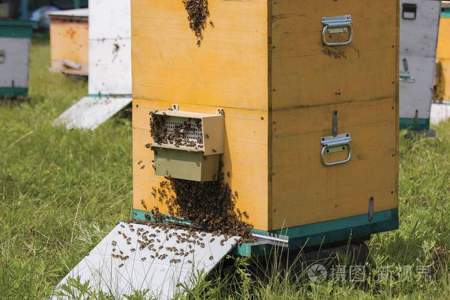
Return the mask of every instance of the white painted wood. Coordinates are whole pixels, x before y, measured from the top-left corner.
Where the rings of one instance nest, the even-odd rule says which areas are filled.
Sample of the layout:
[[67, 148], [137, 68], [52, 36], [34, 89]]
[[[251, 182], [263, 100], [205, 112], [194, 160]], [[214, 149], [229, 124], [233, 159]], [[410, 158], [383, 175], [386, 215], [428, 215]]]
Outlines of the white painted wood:
[[125, 107], [132, 102], [131, 96], [125, 97], [114, 97], [106, 96], [102, 97], [88, 96], [83, 98], [68, 109], [55, 120], [54, 125], [63, 125], [68, 129], [88, 129], [92, 130], [95, 129]]
[[[68, 128], [94, 129], [114, 115], [131, 102], [132, 84], [131, 61], [131, 21], [130, 0], [89, 0], [89, 96], [82, 99], [66, 111], [56, 120], [54, 124], [64, 125]], [[100, 99], [97, 95], [103, 95]]]
[[[119, 223], [58, 285], [57, 291], [71, 278], [80, 277], [81, 282], [89, 282], [91, 288], [112, 294], [115, 298], [120, 299], [136, 291], [149, 290], [148, 298], [152, 297], [163, 300], [171, 299], [178, 293], [183, 293], [183, 287], [192, 288], [196, 283], [197, 277], [201, 274], [205, 275], [213, 269], [236, 245], [239, 240], [238, 236], [227, 239], [223, 236], [216, 236], [209, 233], [198, 232], [199, 238], [188, 238], [190, 241], [181, 241], [175, 236], [190, 233], [182, 229], [166, 229], [152, 225]], [[138, 240], [144, 240], [143, 231], [151, 243], [151, 247], [145, 247], [141, 250]], [[178, 252], [182, 250], [189, 254], [185, 256], [171, 250], [172, 246]], [[123, 260], [111, 256], [118, 254], [129, 257]], [[180, 260], [175, 263], [173, 259]], [[157, 254], [161, 258], [156, 258]]]
[[435, 103], [432, 105], [431, 114], [431, 123], [435, 125], [440, 124], [438, 123], [449, 121], [450, 119], [450, 102], [444, 102], [442, 103]]
[[[433, 90], [435, 82], [436, 70], [436, 50], [439, 26], [440, 10], [440, 1], [436, 0], [400, 0], [400, 73], [405, 72], [404, 58], [406, 60], [412, 80], [400, 80], [400, 118], [417, 118], [429, 119], [434, 95]], [[417, 7], [415, 20], [407, 20], [402, 17], [403, 13], [403, 4], [415, 4]]]
[[95, 94], [120, 95], [131, 94], [132, 87], [131, 84], [131, 39], [108, 39], [104, 40], [89, 40], [89, 50], [89, 94], [91, 95]]
[[0, 87], [19, 87], [23, 88], [28, 87], [29, 50], [31, 40], [23, 38], [6, 38], [2, 37], [0, 40], [0, 52], [4, 53], [3, 63], [0, 63]]
[[[400, 7], [400, 53], [406, 55], [411, 55], [423, 57], [436, 57], [436, 52], [438, 32], [440, 16], [440, 1], [436, 0], [401, 0]], [[417, 5], [417, 15], [415, 20], [406, 20], [402, 18], [403, 3]]]
[[[87, 9], [77, 9], [65, 10], [50, 12], [48, 16], [65, 17], [73, 18], [73, 17], [77, 18], [77, 17], [81, 18], [85, 18], [89, 17], [89, 9], [85, 8]], [[98, 0], [94, 0], [96, 1]]]
[[131, 17], [130, 0], [89, 0], [90, 18], [91, 25], [89, 29], [89, 39], [104, 39], [127, 38], [131, 38]]
[[410, 56], [402, 55], [400, 58], [401, 71], [403, 67], [403, 59], [407, 59], [410, 73], [413, 79], [409, 81], [400, 80], [400, 118], [416, 118], [416, 109], [418, 112], [417, 118], [429, 119], [430, 115], [431, 105], [433, 101], [433, 91], [435, 71], [435, 58]]

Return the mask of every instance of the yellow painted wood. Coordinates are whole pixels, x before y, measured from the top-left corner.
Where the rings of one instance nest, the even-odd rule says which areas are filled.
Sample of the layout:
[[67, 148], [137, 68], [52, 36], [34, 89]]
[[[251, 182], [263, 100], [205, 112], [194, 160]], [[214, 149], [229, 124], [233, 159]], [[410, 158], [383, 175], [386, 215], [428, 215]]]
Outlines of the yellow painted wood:
[[450, 18], [441, 17], [440, 22], [439, 34], [438, 39], [437, 56], [437, 60], [439, 65], [438, 72], [438, 76], [437, 97], [440, 99], [450, 99]]
[[[238, 192], [237, 208], [242, 211], [246, 211], [250, 217], [249, 222], [261, 229], [268, 230], [268, 122], [268, 113], [264, 111], [254, 111], [239, 109], [225, 108], [225, 140], [223, 161], [224, 165], [223, 172], [231, 176], [224, 175], [232, 190]], [[163, 101], [135, 100], [133, 102], [133, 179], [134, 188], [133, 197], [133, 207], [137, 209], [144, 209], [141, 203], [142, 199], [149, 210], [156, 206], [163, 212], [167, 212], [167, 208], [153, 199], [151, 192], [153, 187], [158, 187], [161, 178], [155, 175], [151, 165], [154, 156], [152, 151], [145, 147], [151, 140], [149, 128], [149, 112], [156, 110], [163, 110], [169, 108], [172, 102]], [[214, 113], [216, 109], [209, 106], [180, 104], [180, 110], [193, 112]]]
[[[272, 99], [272, 105], [273, 109], [301, 106], [309, 106], [336, 103], [350, 101], [360, 101], [390, 97], [394, 97], [394, 86], [396, 81], [395, 58], [392, 54], [394, 49], [397, 45], [396, 19], [397, 11], [397, 1], [391, 0], [364, 1], [358, 0], [337, 1], [333, 0], [305, 0], [300, 3], [294, 0], [283, 1], [273, 1], [272, 16], [272, 84], [273, 88]], [[330, 17], [350, 14], [354, 20], [352, 26], [354, 34], [353, 42], [348, 47], [327, 47], [322, 45], [321, 32], [323, 27], [321, 23], [322, 17]]]
[[[57, 72], [61, 72], [66, 74], [88, 76], [88, 23], [87, 18], [85, 21], [78, 19], [72, 22], [66, 19], [61, 19], [57, 17], [52, 17], [51, 20], [50, 32], [51, 42], [51, 70]], [[81, 65], [80, 69], [69, 68], [62, 62], [69, 61]]]
[[[274, 111], [272, 117], [273, 122], [272, 129], [272, 227], [277, 229], [367, 213], [369, 197], [374, 197], [376, 212], [397, 207], [397, 193], [396, 180], [397, 174], [396, 113], [393, 98], [375, 101], [330, 105]], [[338, 119], [339, 133], [350, 133], [352, 137], [353, 158], [348, 164], [332, 167], [323, 166], [320, 159], [321, 146], [320, 141], [322, 137], [331, 135], [331, 120], [334, 111], [338, 111]]]
[[[398, 108], [398, 57], [398, 2], [393, 0], [368, 1], [352, 0], [343, 1], [325, 0], [321, 1], [309, 0], [302, 1], [301, 5], [294, 0], [272, 2], [271, 101], [272, 112], [271, 163], [272, 178], [270, 208], [272, 230], [368, 213], [368, 199], [374, 196], [376, 211], [397, 207], [397, 186], [398, 166], [397, 162]], [[332, 111], [338, 111], [338, 133], [351, 133], [353, 140], [352, 144], [354, 156], [349, 165], [326, 167], [320, 162], [321, 138], [332, 134]], [[326, 47], [321, 42], [322, 17], [352, 15], [354, 37], [351, 45], [343, 47]], [[333, 154], [332, 159], [345, 158], [345, 153]]]
[[[144, 146], [150, 142], [149, 113], [155, 110], [165, 110], [173, 104], [179, 104], [182, 111], [213, 113], [220, 107], [225, 108], [225, 130], [224, 173], [230, 172], [231, 177], [226, 179], [232, 190], [238, 192], [237, 208], [248, 212], [249, 220], [257, 229], [268, 230], [338, 219], [368, 212], [368, 201], [371, 196], [375, 199], [375, 212], [397, 207], [398, 181], [398, 0], [363, 1], [359, 0], [265, 0], [230, 1], [208, 0], [212, 24], [207, 25], [201, 47], [197, 47], [193, 32], [188, 27], [187, 14], [181, 1], [132, 0], [133, 113], [133, 144], [134, 208], [143, 210], [142, 199], [149, 209], [158, 205], [151, 196], [151, 190], [162, 179], [155, 175], [151, 167], [153, 152]], [[331, 135], [332, 112], [338, 110], [339, 132], [352, 134], [354, 158], [348, 165], [327, 168], [320, 163], [321, 137]], [[353, 18], [354, 40], [350, 46], [334, 48], [324, 47], [321, 42], [322, 17], [351, 14]], [[332, 154], [333, 158], [343, 157], [343, 152]], [[167, 212], [167, 208], [160, 206], [161, 212]]]
[[190, 30], [182, 1], [164, 1], [132, 0], [132, 11], [133, 95], [138, 99], [169, 100], [175, 103], [203, 104], [208, 105], [261, 110], [267, 110], [267, 99], [268, 95], [267, 2], [259, 0], [237, 1], [209, 0], [209, 8], [214, 26], [208, 24], [204, 32], [204, 40], [201, 47], [197, 47], [194, 33]]

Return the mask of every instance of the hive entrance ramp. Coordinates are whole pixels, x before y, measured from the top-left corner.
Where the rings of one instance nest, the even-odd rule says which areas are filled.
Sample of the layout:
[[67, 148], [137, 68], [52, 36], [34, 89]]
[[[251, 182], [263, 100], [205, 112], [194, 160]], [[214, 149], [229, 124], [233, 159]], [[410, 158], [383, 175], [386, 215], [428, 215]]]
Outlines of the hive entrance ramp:
[[76, 290], [69, 284], [71, 278], [78, 278], [82, 284], [88, 282], [91, 289], [104, 292], [118, 298], [132, 294], [137, 291], [148, 291], [147, 296], [159, 299], [172, 299], [175, 294], [182, 293], [184, 288], [190, 288], [194, 286], [199, 276], [207, 274], [235, 247], [240, 238], [236, 237], [228, 238], [203, 232], [197, 232], [181, 229], [170, 229], [153, 225], [134, 224], [121, 222], [58, 284], [55, 295], [59, 294], [68, 288], [77, 294]]
[[63, 125], [68, 129], [89, 129], [93, 130], [131, 103], [132, 99], [131, 96], [126, 95], [122, 96], [91, 96], [85, 97], [73, 105], [57, 118], [54, 123], [56, 125]]

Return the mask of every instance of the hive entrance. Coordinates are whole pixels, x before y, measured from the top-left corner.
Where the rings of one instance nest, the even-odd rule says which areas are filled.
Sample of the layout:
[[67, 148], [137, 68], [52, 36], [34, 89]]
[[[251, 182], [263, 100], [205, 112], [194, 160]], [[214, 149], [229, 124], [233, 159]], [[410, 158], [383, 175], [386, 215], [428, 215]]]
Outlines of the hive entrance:
[[[250, 234], [252, 227], [244, 221], [248, 218], [247, 213], [241, 211], [234, 206], [238, 197], [238, 193], [231, 190], [229, 186], [224, 180], [222, 173], [217, 181], [199, 182], [169, 178], [165, 178], [160, 184], [158, 188], [153, 188], [152, 194], [156, 201], [162, 203], [168, 208], [168, 212], [170, 216], [174, 216], [191, 221], [194, 225], [207, 231], [225, 235], [226, 237], [239, 236], [247, 240], [251, 239]], [[152, 210], [153, 215], [160, 216], [158, 208]]]
[[202, 119], [180, 118], [164, 115], [152, 114], [151, 127], [152, 137], [156, 144], [160, 144], [173, 145], [177, 147], [183, 146], [199, 148], [203, 147], [202, 123]]

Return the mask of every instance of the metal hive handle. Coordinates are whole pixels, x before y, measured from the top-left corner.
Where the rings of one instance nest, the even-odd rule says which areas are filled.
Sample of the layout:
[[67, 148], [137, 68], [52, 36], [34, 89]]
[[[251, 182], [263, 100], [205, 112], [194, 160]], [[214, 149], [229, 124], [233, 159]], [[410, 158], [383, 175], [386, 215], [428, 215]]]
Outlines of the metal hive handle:
[[[350, 134], [342, 134], [337, 136], [331, 136], [322, 138], [321, 160], [322, 164], [327, 167], [330, 167], [345, 164], [352, 160], [352, 148], [350, 143], [352, 140]], [[326, 158], [327, 154], [331, 150], [336, 148], [344, 148], [347, 152], [347, 156], [345, 159], [336, 161], [329, 162]]]
[[[322, 41], [324, 45], [332, 47], [339, 46], [345, 46], [351, 44], [353, 39], [352, 19], [352, 15], [343, 15], [345, 16], [327, 17], [323, 17], [322, 20], [323, 27], [322, 34]], [[348, 36], [347, 40], [341, 41], [336, 41], [334, 42], [327, 39], [327, 34], [340, 33], [344, 33], [347, 32]]]

